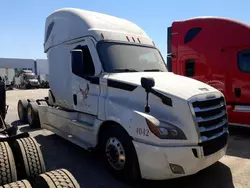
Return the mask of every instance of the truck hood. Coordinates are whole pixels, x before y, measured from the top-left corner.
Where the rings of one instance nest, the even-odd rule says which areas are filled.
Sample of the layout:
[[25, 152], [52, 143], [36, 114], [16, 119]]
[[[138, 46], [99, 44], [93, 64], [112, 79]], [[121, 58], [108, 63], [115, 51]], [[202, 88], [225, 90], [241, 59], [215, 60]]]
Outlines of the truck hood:
[[187, 100], [192, 97], [196, 95], [212, 92], [219, 92], [218, 90], [202, 82], [186, 77], [174, 74], [175, 73], [169, 72], [132, 72], [130, 73], [117, 73], [111, 74], [108, 76], [108, 80], [109, 79], [129, 84], [134, 85], [141, 86], [141, 78], [144, 77], [149, 77], [154, 78], [155, 82], [155, 86], [153, 88], [159, 92], [165, 94], [174, 96]]

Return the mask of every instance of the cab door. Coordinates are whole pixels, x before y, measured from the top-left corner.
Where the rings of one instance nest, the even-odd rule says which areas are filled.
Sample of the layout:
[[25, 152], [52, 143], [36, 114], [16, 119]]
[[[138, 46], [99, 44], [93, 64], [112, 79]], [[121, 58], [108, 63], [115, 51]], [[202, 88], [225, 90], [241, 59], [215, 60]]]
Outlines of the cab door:
[[233, 124], [250, 125], [250, 118], [249, 120], [250, 114], [250, 47], [248, 48], [233, 48], [225, 50], [228, 52], [227, 57], [229, 68], [227, 87], [227, 92], [226, 99], [228, 107], [228, 112], [229, 122]]
[[69, 129], [69, 133], [68, 138], [73, 142], [82, 147], [86, 148], [91, 147], [94, 142], [94, 138], [93, 133], [95, 129], [94, 127], [94, 123], [98, 115], [99, 108], [98, 108], [100, 92], [99, 78], [98, 76], [100, 73], [100, 64], [95, 47], [95, 44], [90, 40], [86, 39], [78, 44], [72, 49], [71, 54], [72, 86], [71, 91], [72, 89], [72, 94], [74, 106], [74, 110], [79, 111], [77, 119], [71, 119], [68, 123]]
[[228, 60], [230, 61], [234, 61], [231, 63], [232, 67], [230, 69], [230, 77], [232, 86], [231, 90], [232, 94], [232, 98], [235, 103], [242, 104], [248, 104], [250, 109], [250, 48], [247, 49], [235, 50], [232, 51], [230, 60], [229, 58]]
[[72, 94], [74, 105], [74, 109], [80, 112], [95, 116], [98, 114], [98, 104], [100, 92], [99, 85], [99, 78], [95, 75], [98, 74], [98, 66], [95, 66], [95, 61], [96, 51], [93, 50], [93, 43], [86, 39], [75, 47], [71, 52], [71, 58], [72, 80]]

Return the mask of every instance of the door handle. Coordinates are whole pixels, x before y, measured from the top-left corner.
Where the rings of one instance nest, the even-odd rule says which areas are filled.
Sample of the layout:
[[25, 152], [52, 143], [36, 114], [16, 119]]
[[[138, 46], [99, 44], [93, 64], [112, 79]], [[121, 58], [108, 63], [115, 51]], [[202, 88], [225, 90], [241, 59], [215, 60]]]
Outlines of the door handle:
[[241, 95], [241, 89], [239, 88], [234, 88], [235, 95], [236, 97], [240, 97]]
[[77, 106], [77, 95], [75, 94], [73, 94], [73, 97], [74, 105]]

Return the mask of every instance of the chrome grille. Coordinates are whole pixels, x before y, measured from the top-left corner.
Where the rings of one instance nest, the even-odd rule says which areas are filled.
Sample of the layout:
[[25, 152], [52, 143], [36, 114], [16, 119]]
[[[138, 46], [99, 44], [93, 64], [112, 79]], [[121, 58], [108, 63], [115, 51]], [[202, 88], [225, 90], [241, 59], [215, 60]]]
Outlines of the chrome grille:
[[[228, 138], [224, 135], [228, 133], [227, 132], [228, 124], [226, 106], [225, 101], [223, 97], [218, 97], [220, 98], [216, 98], [207, 100], [201, 100], [193, 102], [192, 101], [192, 106], [195, 117], [195, 120], [198, 127], [198, 129], [200, 136], [201, 141], [200, 145], [206, 145], [206, 147], [203, 147], [203, 151], [206, 148], [214, 148], [214, 151], [204, 151], [204, 155], [213, 153], [224, 147], [225, 144], [222, 144], [222, 147], [207, 147], [209, 143], [214, 143], [218, 144], [216, 140], [220, 141], [222, 137], [226, 139]], [[227, 140], [225, 140], [223, 143], [227, 143]]]

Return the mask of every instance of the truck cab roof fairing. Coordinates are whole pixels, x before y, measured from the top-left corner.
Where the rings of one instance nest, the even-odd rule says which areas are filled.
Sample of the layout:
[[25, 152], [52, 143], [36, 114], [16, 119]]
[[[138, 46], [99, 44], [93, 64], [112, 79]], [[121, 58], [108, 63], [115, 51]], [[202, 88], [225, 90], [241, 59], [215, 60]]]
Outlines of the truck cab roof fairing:
[[44, 44], [44, 53], [50, 48], [57, 45], [76, 39], [86, 36], [90, 36], [94, 37], [97, 41], [104, 40], [100, 33], [105, 33], [104, 36], [110, 39], [117, 40], [122, 40], [117, 34], [124, 35], [126, 36], [121, 38], [127, 41], [126, 35], [137, 37], [140, 37], [140, 41], [143, 43], [152, 45], [152, 41], [144, 31], [139, 27], [135, 24], [127, 20], [104, 14], [90, 11], [73, 8], [64, 8], [56, 11], [51, 14], [47, 17], [45, 25]]

